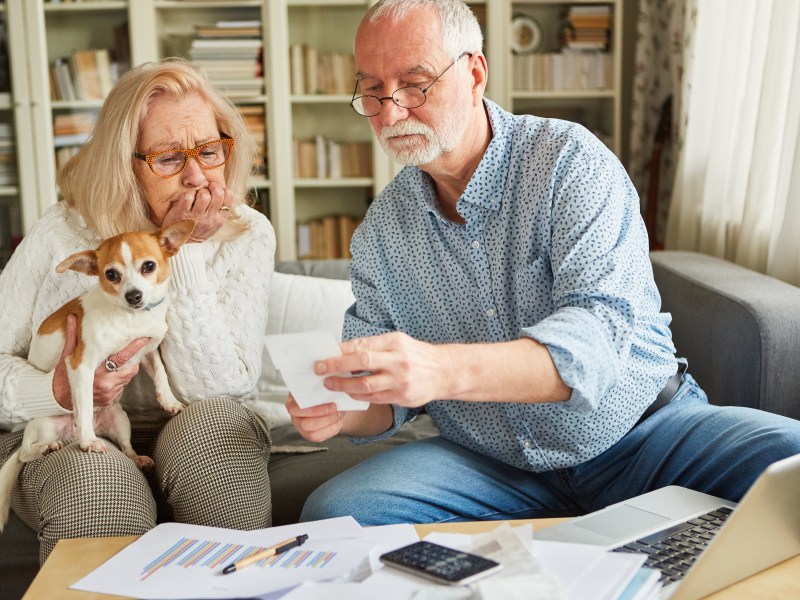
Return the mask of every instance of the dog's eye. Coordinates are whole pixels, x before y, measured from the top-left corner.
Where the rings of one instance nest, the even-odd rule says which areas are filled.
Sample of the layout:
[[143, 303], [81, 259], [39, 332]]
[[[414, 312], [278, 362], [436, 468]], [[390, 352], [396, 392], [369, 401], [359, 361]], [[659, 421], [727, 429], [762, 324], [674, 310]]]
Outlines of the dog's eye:
[[107, 280], [113, 283], [115, 283], [119, 281], [120, 280], [120, 276], [118, 272], [113, 269], [109, 269], [105, 271], [105, 276]]
[[152, 273], [156, 268], [156, 263], [153, 261], [146, 261], [142, 264], [141, 271], [141, 272], [146, 274], [148, 273]]

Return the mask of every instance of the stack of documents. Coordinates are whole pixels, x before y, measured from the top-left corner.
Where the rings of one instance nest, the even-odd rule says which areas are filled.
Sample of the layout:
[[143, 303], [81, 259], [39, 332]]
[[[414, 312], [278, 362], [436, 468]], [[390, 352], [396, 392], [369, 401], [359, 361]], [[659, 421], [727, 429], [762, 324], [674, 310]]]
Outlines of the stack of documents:
[[[657, 573], [642, 568], [644, 556], [607, 552], [598, 547], [558, 542], [535, 541], [530, 527], [512, 528], [505, 524], [488, 533], [474, 536], [438, 533], [429, 535], [426, 540], [482, 555], [502, 563], [503, 570], [470, 586], [444, 586], [381, 565], [379, 555], [420, 540], [412, 524], [363, 528], [352, 517], [346, 517], [247, 532], [174, 523], [157, 526], [74, 585], [72, 589], [150, 599], [262, 598], [266, 599], [305, 600], [341, 599], [422, 600], [430, 599], [511, 600], [534, 597], [541, 600], [649, 600], [658, 597]], [[307, 543], [224, 576], [224, 567], [294, 536], [308, 535]]]

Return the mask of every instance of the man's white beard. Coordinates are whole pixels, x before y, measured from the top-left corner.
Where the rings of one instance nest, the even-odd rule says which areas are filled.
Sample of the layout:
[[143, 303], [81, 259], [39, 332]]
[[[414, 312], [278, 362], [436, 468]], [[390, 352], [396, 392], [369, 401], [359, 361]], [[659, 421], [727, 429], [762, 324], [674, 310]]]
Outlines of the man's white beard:
[[[459, 119], [458, 110], [452, 110], [438, 131], [433, 128], [418, 121], [409, 119], [398, 122], [391, 126], [384, 128], [381, 132], [379, 140], [383, 148], [392, 159], [401, 164], [409, 166], [428, 164], [448, 152], [452, 151], [460, 140], [466, 127], [466, 122]], [[413, 137], [405, 140], [390, 139], [398, 135], [413, 135]]]

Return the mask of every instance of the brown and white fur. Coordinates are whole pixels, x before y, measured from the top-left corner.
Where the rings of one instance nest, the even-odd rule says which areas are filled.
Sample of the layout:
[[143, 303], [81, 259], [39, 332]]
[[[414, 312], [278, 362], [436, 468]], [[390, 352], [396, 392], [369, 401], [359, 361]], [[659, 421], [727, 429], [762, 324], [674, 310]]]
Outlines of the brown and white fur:
[[167, 330], [166, 315], [168, 306], [169, 258], [177, 253], [194, 229], [195, 221], [185, 220], [160, 229], [155, 232], [137, 232], [121, 234], [103, 241], [98, 248], [73, 254], [55, 268], [60, 273], [71, 270], [99, 277], [99, 283], [83, 295], [67, 303], [42, 322], [31, 343], [27, 361], [44, 372], [53, 370], [61, 356], [65, 344], [68, 315], [77, 316], [77, 347], [65, 362], [73, 405], [73, 414], [35, 418], [27, 423], [20, 448], [8, 458], [0, 470], [0, 532], [8, 519], [11, 493], [24, 463], [38, 459], [75, 439], [85, 452], [107, 453], [106, 442], [98, 438], [98, 434], [111, 440], [144, 471], [153, 467], [153, 462], [149, 457], [138, 455], [132, 447], [130, 421], [118, 401], [103, 407], [93, 407], [94, 370], [108, 357], [120, 351], [137, 338], [149, 337], [148, 343], [125, 363], [126, 367], [141, 363], [154, 382], [158, 403], [167, 413], [176, 414], [184, 408], [171, 391], [158, 348]]

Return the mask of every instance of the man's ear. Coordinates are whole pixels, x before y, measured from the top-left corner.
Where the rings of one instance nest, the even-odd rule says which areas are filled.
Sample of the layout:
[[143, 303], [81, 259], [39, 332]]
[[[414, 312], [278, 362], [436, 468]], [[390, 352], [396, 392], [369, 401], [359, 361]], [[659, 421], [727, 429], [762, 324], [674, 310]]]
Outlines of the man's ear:
[[195, 227], [196, 223], [194, 220], [183, 220], [157, 230], [155, 233], [159, 243], [169, 257], [176, 254], [180, 248], [189, 238]]
[[72, 255], [60, 263], [56, 268], [56, 272], [63, 273], [68, 270], [72, 270], [96, 277], [99, 273], [97, 259], [97, 253], [93, 250], [87, 250]]

